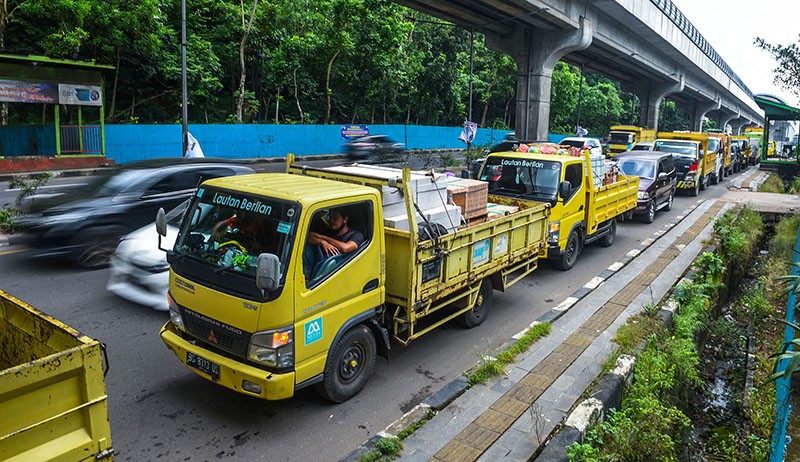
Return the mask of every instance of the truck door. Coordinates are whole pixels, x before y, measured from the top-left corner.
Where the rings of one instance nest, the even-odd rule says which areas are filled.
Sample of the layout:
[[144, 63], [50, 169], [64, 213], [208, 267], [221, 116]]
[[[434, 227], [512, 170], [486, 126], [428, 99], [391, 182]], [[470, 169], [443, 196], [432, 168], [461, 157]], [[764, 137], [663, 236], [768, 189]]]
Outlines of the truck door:
[[577, 223], [581, 223], [584, 219], [586, 212], [586, 186], [584, 180], [585, 176], [582, 162], [573, 162], [565, 165], [563, 181], [569, 181], [572, 186], [570, 193], [567, 197], [561, 199], [563, 203], [561, 207], [559, 246], [563, 250], [571, 232]]
[[[321, 203], [311, 209], [300, 244], [302, 257], [295, 267], [295, 280], [299, 281], [295, 308], [296, 356], [296, 371], [298, 384], [322, 372], [324, 367], [328, 349], [342, 326], [355, 316], [382, 304], [381, 263], [381, 236], [376, 234], [381, 230], [376, 224], [375, 202], [367, 199], [348, 203]], [[311, 243], [312, 232], [340, 242], [356, 244], [350, 251], [331, 250], [329, 246]]]

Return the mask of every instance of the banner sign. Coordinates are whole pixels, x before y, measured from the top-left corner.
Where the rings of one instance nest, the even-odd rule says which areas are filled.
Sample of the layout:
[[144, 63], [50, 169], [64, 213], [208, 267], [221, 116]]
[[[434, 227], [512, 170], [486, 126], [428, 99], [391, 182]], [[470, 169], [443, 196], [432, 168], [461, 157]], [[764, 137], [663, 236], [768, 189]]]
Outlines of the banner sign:
[[101, 86], [88, 85], [58, 84], [59, 103], [67, 105], [77, 105], [102, 106]]
[[464, 128], [461, 133], [458, 137], [458, 139], [465, 143], [469, 144], [473, 141], [476, 134], [478, 128], [477, 123], [469, 121], [464, 121]]
[[58, 87], [53, 83], [42, 83], [6, 80], [0, 80], [0, 102], [40, 103], [58, 103]]
[[369, 134], [369, 129], [367, 125], [348, 125], [346, 126], [341, 126], [341, 137], [343, 140], [347, 140], [367, 135]]

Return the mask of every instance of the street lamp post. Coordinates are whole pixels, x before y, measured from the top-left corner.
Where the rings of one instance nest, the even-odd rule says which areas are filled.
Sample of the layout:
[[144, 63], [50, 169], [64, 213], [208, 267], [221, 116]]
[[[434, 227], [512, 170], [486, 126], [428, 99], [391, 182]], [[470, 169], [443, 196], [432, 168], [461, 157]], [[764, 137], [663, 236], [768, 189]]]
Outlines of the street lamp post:
[[188, 113], [187, 80], [187, 55], [186, 32], [186, 0], [181, 0], [181, 56], [182, 68], [181, 72], [182, 88], [182, 156], [186, 156], [188, 145]]

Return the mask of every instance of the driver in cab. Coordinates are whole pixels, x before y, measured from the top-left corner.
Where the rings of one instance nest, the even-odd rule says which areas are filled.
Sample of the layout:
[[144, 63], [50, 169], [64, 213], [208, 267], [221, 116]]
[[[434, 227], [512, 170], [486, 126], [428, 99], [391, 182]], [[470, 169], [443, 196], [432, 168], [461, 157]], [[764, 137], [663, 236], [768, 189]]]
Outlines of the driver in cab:
[[215, 224], [212, 229], [212, 238], [216, 241], [220, 242], [220, 246], [224, 245], [226, 240], [237, 242], [243, 246], [250, 255], [257, 255], [264, 252], [273, 252], [274, 237], [268, 228], [265, 217], [260, 217], [250, 212], [241, 211], [230, 217]]
[[317, 230], [308, 232], [307, 244], [303, 256], [304, 272], [307, 280], [311, 278], [311, 273], [316, 264], [329, 257], [341, 254], [345, 254], [355, 251], [365, 241], [365, 237], [359, 230], [351, 229], [348, 225], [349, 217], [345, 211], [341, 209], [331, 209], [324, 220], [325, 226]]

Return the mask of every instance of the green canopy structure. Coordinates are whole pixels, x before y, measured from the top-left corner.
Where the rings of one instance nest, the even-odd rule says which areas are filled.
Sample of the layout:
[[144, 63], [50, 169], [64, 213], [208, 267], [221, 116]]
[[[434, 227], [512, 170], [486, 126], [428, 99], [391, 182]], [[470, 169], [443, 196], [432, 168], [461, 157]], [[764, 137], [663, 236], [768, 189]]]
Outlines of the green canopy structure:
[[778, 172], [781, 177], [794, 177], [798, 171], [798, 164], [800, 160], [799, 148], [795, 145], [791, 155], [787, 157], [783, 156], [781, 152], [774, 153], [770, 152], [771, 141], [769, 137], [770, 123], [774, 121], [796, 121], [800, 120], [800, 109], [781, 103], [777, 99], [767, 98], [763, 96], [755, 96], [755, 101], [765, 113], [765, 119], [763, 137], [764, 142], [760, 146], [761, 153], [760, 158], [762, 170], [769, 170]]
[[[39, 56], [24, 56], [0, 54], [0, 103], [53, 105], [55, 125], [55, 156], [105, 156], [104, 97], [104, 84], [103, 71], [114, 70], [113, 66], [81, 61], [57, 59]], [[92, 124], [84, 124], [84, 113], [87, 110], [95, 113], [90, 116], [98, 122]], [[71, 116], [66, 125], [61, 122], [62, 112]]]

